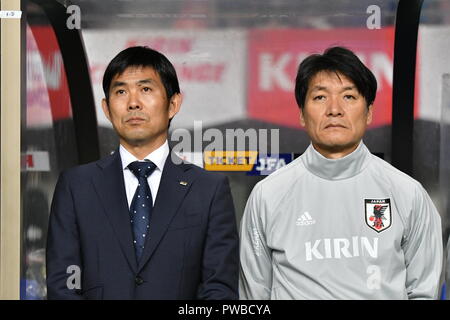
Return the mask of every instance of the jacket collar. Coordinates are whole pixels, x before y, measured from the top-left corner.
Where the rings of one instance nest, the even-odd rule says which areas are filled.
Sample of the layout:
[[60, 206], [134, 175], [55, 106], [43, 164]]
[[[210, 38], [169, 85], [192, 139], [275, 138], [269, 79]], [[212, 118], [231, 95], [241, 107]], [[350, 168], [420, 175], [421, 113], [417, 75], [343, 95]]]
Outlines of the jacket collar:
[[329, 159], [325, 157], [317, 151], [315, 149], [311, 143], [301, 158], [306, 168], [315, 175], [328, 180], [338, 180], [347, 179], [355, 176], [365, 169], [371, 158], [371, 154], [363, 142], [361, 141], [357, 148], [351, 153], [340, 159]]

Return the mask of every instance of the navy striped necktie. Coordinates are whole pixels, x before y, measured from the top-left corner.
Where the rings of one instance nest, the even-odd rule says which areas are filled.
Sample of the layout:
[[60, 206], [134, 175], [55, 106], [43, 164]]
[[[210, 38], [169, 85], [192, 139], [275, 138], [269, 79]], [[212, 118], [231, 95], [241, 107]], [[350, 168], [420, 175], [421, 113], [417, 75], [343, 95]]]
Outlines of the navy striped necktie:
[[134, 245], [138, 263], [143, 251], [148, 230], [150, 224], [151, 214], [153, 206], [152, 194], [147, 179], [152, 173], [155, 170], [156, 166], [153, 162], [147, 160], [143, 162], [135, 161], [129, 164], [128, 167], [138, 180], [138, 186], [135, 192], [130, 208], [131, 221], [134, 237]]

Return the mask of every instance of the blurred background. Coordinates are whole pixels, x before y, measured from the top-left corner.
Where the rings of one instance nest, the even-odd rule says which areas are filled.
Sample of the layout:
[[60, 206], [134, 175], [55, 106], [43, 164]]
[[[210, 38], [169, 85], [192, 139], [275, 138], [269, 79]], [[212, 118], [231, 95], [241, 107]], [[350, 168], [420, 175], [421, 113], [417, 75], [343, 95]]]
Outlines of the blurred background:
[[[103, 71], [111, 59], [120, 51], [130, 46], [143, 45], [162, 51], [176, 67], [184, 99], [181, 110], [172, 122], [169, 136], [172, 147], [179, 142], [172, 133], [181, 128], [188, 129], [192, 136], [214, 128], [226, 138], [227, 129], [255, 130], [268, 133], [257, 136], [266, 142], [270, 151], [273, 143], [278, 143], [278, 152], [284, 155], [282, 166], [304, 152], [309, 144], [309, 139], [298, 123], [299, 112], [294, 95], [294, 80], [299, 62], [308, 54], [321, 52], [328, 47], [338, 45], [352, 49], [374, 73], [378, 81], [378, 91], [374, 106], [374, 120], [363, 140], [372, 152], [389, 162], [392, 158], [392, 140], [393, 88], [404, 80], [398, 75], [398, 83], [393, 83], [394, 49], [398, 0], [323, 1], [303, 0], [95, 0], [49, 1], [22, 1], [26, 28], [26, 108], [23, 112], [22, 139], [22, 172], [21, 176], [23, 229], [21, 299], [45, 299], [45, 246], [49, 209], [58, 174], [64, 169], [108, 155], [118, 147], [118, 140], [101, 109]], [[413, 146], [411, 175], [425, 186], [442, 216], [444, 244], [448, 239], [450, 215], [448, 200], [450, 196], [450, 38], [450, 0], [425, 0], [421, 9], [416, 59], [413, 134], [406, 138]], [[252, 171], [224, 171], [230, 180], [238, 223], [253, 186], [270, 172], [258, 170], [254, 167]], [[201, 150], [194, 150], [194, 139], [191, 140], [192, 151], [200, 152], [200, 159], [193, 154], [184, 155], [201, 167]], [[194, 130], [194, 121], [201, 121], [201, 130]], [[202, 138], [202, 149], [211, 142]], [[244, 150], [252, 150], [247, 140]]]

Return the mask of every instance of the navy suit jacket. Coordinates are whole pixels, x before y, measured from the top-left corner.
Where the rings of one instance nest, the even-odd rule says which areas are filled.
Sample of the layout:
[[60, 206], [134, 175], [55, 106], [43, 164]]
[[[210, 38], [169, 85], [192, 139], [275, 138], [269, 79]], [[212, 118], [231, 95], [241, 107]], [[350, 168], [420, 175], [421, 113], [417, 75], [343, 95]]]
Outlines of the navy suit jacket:
[[[149, 231], [143, 253], [139, 263], [136, 259], [120, 154], [117, 150], [114, 154], [98, 161], [70, 169], [61, 174], [56, 186], [51, 208], [47, 245], [47, 296], [51, 299], [238, 299], [238, 236], [233, 203], [227, 178], [219, 174], [208, 172], [194, 165], [185, 163], [174, 164], [171, 155], [167, 157], [151, 218]], [[82, 273], [77, 283], [77, 267]]]

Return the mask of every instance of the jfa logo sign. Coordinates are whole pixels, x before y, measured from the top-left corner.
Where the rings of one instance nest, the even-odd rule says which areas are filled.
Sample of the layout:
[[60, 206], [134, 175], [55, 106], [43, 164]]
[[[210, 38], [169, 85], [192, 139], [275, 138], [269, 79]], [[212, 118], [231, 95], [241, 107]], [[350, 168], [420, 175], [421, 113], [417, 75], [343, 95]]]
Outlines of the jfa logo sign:
[[251, 171], [247, 172], [247, 174], [252, 176], [257, 175], [268, 175], [290, 163], [293, 159], [293, 154], [279, 154], [277, 155], [268, 155], [262, 157], [258, 156], [257, 161]]

